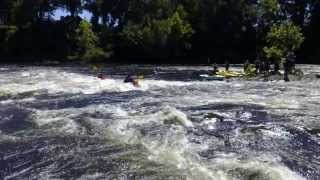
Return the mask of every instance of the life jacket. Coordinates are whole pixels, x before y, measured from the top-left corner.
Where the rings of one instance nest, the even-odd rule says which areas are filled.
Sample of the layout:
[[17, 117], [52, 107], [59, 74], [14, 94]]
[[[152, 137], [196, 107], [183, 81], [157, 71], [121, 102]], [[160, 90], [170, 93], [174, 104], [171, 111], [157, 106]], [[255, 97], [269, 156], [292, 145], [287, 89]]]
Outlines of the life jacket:
[[127, 83], [133, 83], [134, 79], [132, 75], [128, 75], [125, 79], [124, 82]]

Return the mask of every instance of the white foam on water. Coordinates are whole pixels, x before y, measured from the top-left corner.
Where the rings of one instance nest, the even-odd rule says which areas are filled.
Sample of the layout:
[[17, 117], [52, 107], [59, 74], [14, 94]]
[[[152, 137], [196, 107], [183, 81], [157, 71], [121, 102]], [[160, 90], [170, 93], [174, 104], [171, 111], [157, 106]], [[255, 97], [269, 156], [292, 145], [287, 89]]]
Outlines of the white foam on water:
[[288, 132], [283, 128], [278, 127], [274, 127], [271, 129], [261, 129], [260, 131], [265, 135], [271, 137], [286, 139], [291, 137], [291, 134]]
[[[51, 127], [52, 130], [59, 132], [68, 133], [66, 134], [78, 133], [82, 131], [81, 125], [78, 124], [75, 120], [81, 118], [85, 121], [96, 127], [101, 127], [102, 129], [105, 125], [105, 119], [94, 119], [80, 116], [84, 113], [92, 114], [99, 113], [114, 113], [116, 117], [118, 113], [123, 113], [119, 110], [118, 112], [116, 107], [111, 107], [108, 105], [92, 105], [87, 107], [79, 108], [68, 108], [56, 110], [42, 110], [30, 109], [33, 111], [32, 116], [32, 120], [40, 127], [46, 126]], [[57, 125], [58, 122], [58, 127]]]
[[241, 114], [240, 117], [240, 118], [245, 119], [250, 119], [252, 117], [252, 113], [248, 112], [245, 112]]
[[9, 68], [0, 68], [0, 71], [4, 71], [9, 70]]
[[219, 120], [216, 118], [212, 118], [202, 121], [200, 125], [203, 126], [205, 126], [208, 130], [212, 130], [216, 129], [216, 122]]
[[0, 104], [6, 105], [7, 104], [12, 104], [21, 103], [32, 102], [36, 101], [36, 98], [32, 97], [29, 98], [17, 99], [0, 100]]
[[23, 169], [18, 172], [16, 172], [8, 176], [6, 176], [5, 175], [4, 180], [17, 179], [18, 176], [19, 178], [19, 176], [24, 174], [33, 169], [31, 168], [33, 167], [30, 167]]
[[84, 175], [79, 178], [76, 179], [80, 180], [89, 180], [104, 179], [105, 177], [106, 176], [102, 173], [93, 173], [95, 174], [85, 175]]
[[151, 141], [146, 139], [142, 142], [147, 149], [148, 149], [149, 155], [148, 159], [157, 163], [162, 164], [166, 166], [173, 167], [178, 170], [182, 174], [186, 175], [187, 179], [217, 179], [219, 176], [210, 170], [204, 165], [201, 162], [200, 158], [197, 153], [195, 153], [198, 148], [189, 143], [187, 138], [186, 133], [181, 127], [174, 130], [171, 130], [164, 141]]
[[[153, 115], [146, 115], [143, 119], [135, 117], [120, 120], [111, 125], [106, 132], [106, 136], [114, 140], [115, 142], [127, 144], [140, 144], [148, 151], [148, 160], [170, 167], [177, 169], [181, 174], [186, 176], [189, 180], [224, 180], [243, 179], [257, 177], [257, 179], [262, 178], [268, 180], [300, 180], [304, 178], [290, 170], [286, 167], [278, 163], [280, 160], [269, 156], [246, 160], [246, 161], [237, 159], [236, 154], [231, 155], [226, 155], [222, 154], [219, 158], [212, 160], [212, 163], [203, 161], [198, 154], [199, 150], [204, 148], [205, 144], [198, 145], [190, 143], [187, 136], [186, 128], [191, 127], [183, 123], [172, 123], [170, 128], [167, 132], [164, 139], [159, 137], [151, 137], [147, 135], [142, 135], [139, 130], [134, 128], [134, 124], [143, 126], [143, 124], [151, 121], [161, 123], [166, 123], [165, 119], [171, 119], [175, 122], [179, 122], [182, 120], [177, 120], [178, 117], [185, 120], [186, 115], [180, 111], [178, 114], [176, 109], [171, 107], [164, 107], [161, 111]], [[214, 123], [214, 121], [207, 120], [206, 124]], [[281, 134], [269, 134], [272, 135], [281, 136]]]
[[[147, 150], [149, 160], [160, 164], [178, 169], [182, 174], [186, 174], [189, 179], [215, 179], [217, 176], [201, 164], [200, 158], [197, 153], [193, 153], [203, 148], [203, 147], [190, 144], [186, 134], [186, 128], [193, 127], [192, 123], [188, 121], [185, 114], [171, 107], [164, 107], [161, 111], [153, 115], [150, 115], [144, 118], [142, 122], [137, 119], [122, 119], [116, 122], [106, 130], [106, 137], [110, 138], [116, 142], [127, 144], [140, 144]], [[142, 125], [150, 121], [157, 122], [161, 124], [167, 121], [172, 122], [171, 127], [166, 133], [164, 139], [160, 137], [151, 137], [146, 135], [142, 135], [133, 125]]]
[[[254, 158], [247, 160], [240, 160], [234, 155], [223, 155], [209, 162], [199, 157], [198, 152], [208, 147], [204, 142], [199, 145], [189, 142], [187, 130], [196, 126], [185, 113], [174, 107], [197, 106], [223, 103], [260, 105], [266, 108], [282, 109], [278, 113], [283, 114], [285, 109], [291, 109], [298, 110], [307, 99], [288, 98], [292, 90], [282, 94], [280, 90], [275, 95], [271, 93], [272, 89], [267, 89], [259, 95], [256, 91], [256, 82], [243, 85], [237, 83], [233, 84], [225, 82], [192, 82], [145, 80], [140, 81], [141, 87], [134, 87], [131, 83], [126, 84], [120, 79], [113, 79], [101, 80], [95, 77], [55, 70], [33, 70], [11, 81], [1, 77], [0, 91], [9, 94], [17, 94], [25, 92], [38, 92], [44, 90], [50, 94], [68, 94], [72, 93], [93, 94], [101, 92], [149, 91], [158, 90], [164, 91], [169, 95], [158, 99], [149, 97], [144, 99], [134, 99], [144, 102], [169, 102], [156, 108], [156, 113], [152, 114], [141, 113], [129, 101], [130, 110], [122, 108], [121, 105], [92, 105], [81, 108], [69, 108], [57, 110], [37, 110], [31, 109], [33, 113], [33, 120], [39, 127], [53, 125], [61, 122], [62, 125], [51, 129], [61, 133], [78, 133], [82, 127], [74, 120], [84, 113], [93, 114], [98, 113], [111, 115], [110, 120], [90, 117], [83, 117], [86, 122], [102, 131], [107, 139], [112, 140], [116, 143], [136, 145], [142, 145], [147, 152], [149, 160], [173, 168], [186, 175], [188, 179], [202, 180], [211, 179], [223, 180], [244, 179], [252, 174], [265, 179], [276, 180], [289, 179], [287, 180], [304, 179], [278, 162], [282, 161], [271, 156], [266, 158]], [[158, 136], [151, 136], [141, 133], [138, 127], [151, 122], [162, 126], [171, 127], [164, 132], [164, 137]], [[274, 137], [285, 137], [289, 135], [282, 129], [271, 129], [269, 130], [261, 130], [264, 135]], [[211, 129], [215, 128], [216, 118], [203, 121], [200, 125], [204, 125]], [[235, 113], [227, 113], [217, 112], [217, 114], [225, 117], [230, 120], [234, 119]], [[242, 113], [241, 118], [246, 119], [251, 117], [252, 113]], [[5, 104], [19, 102], [11, 99], [0, 102]], [[232, 87], [238, 89], [246, 87], [246, 90], [232, 91]], [[32, 97], [20, 101], [35, 101]], [[269, 97], [265, 97], [267, 93], [272, 95]], [[222, 91], [230, 91], [230, 93], [225, 93]], [[320, 94], [315, 91], [315, 95]]]
[[240, 160], [237, 158], [232, 157], [226, 158], [218, 158], [211, 160], [211, 169], [217, 172], [222, 171], [224, 174], [224, 179], [248, 179], [252, 178], [252, 179], [275, 180], [304, 180], [305, 178], [294, 172], [289, 169], [283, 165], [278, 163], [281, 159], [268, 155], [264, 155], [259, 157], [253, 157], [248, 160]]
[[167, 123], [177, 123], [185, 127], [192, 127], [194, 126], [192, 122], [187, 118], [187, 115], [180, 111], [176, 109], [169, 106], [167, 106], [163, 108], [160, 115], [162, 120]]
[[102, 80], [96, 77], [74, 73], [70, 73], [62, 71], [54, 70], [30, 70], [30, 72], [22, 72], [20, 77], [15, 77], [14, 82], [7, 78], [4, 78], [6, 81], [0, 84], [0, 92], [2, 92], [15, 95], [20, 93], [37, 91], [44, 90], [48, 91], [49, 94], [59, 94], [63, 93], [67, 94], [72, 93], [93, 94], [105, 91], [117, 92], [121, 92], [137, 90], [145, 91], [151, 88], [164, 88], [172, 86], [187, 86], [193, 84], [191, 83], [181, 82], [177, 81], [149, 80], [140, 80], [140, 87], [136, 87], [129, 83], [123, 83], [123, 79], [110, 79]]
[[42, 127], [46, 125], [52, 125], [55, 123], [59, 123], [58, 130], [55, 126], [50, 128], [50, 130], [54, 130], [55, 131], [64, 133], [69, 134], [75, 133], [79, 131], [79, 126], [74, 122], [72, 118], [72, 114], [69, 114], [69, 112], [61, 112], [57, 111], [53, 112], [47, 111], [41, 112], [43, 111], [38, 111], [32, 115], [33, 117], [33, 121], [40, 127]]
[[12, 135], [7, 135], [0, 130], [0, 142], [7, 141], [13, 142], [19, 139], [20, 138]]
[[31, 74], [28, 72], [22, 72], [21, 75], [23, 77], [29, 77]]

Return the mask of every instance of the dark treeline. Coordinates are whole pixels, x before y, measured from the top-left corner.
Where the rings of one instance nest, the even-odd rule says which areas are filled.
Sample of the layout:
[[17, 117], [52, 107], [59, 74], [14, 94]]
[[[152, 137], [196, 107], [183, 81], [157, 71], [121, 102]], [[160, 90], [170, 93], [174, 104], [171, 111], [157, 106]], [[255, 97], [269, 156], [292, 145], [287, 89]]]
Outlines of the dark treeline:
[[[210, 57], [210, 63], [216, 62], [221, 63], [227, 60], [232, 63], [242, 63], [247, 60], [263, 59], [267, 61], [280, 62], [293, 51], [296, 55], [299, 63], [319, 63], [320, 53], [320, 0], [314, 0], [0, 0], [0, 54], [1, 60], [20, 60], [29, 61], [37, 59], [60, 60], [106, 61], [156, 63], [207, 63]], [[67, 11], [69, 15], [64, 16], [57, 20], [53, 20], [53, 15], [58, 9]], [[92, 16], [89, 22], [78, 16], [84, 11], [90, 12]]]

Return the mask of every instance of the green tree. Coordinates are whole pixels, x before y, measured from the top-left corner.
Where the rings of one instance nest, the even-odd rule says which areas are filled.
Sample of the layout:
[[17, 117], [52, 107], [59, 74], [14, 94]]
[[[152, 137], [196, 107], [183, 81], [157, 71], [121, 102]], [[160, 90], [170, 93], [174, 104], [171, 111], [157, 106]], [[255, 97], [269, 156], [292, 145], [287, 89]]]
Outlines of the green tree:
[[9, 55], [12, 47], [13, 47], [12, 44], [13, 43], [12, 40], [13, 39], [15, 34], [17, 30], [18, 29], [14, 26], [0, 26], [0, 35], [1, 33], [0, 40], [0, 55], [3, 54], [7, 56]]
[[[256, 16], [256, 20], [254, 25], [256, 28], [256, 46], [257, 44], [256, 54], [257, 56], [261, 56], [262, 52], [264, 51], [263, 48], [264, 47], [266, 42], [265, 41], [267, 34], [269, 30], [274, 23], [276, 23], [278, 12], [279, 14], [280, 6], [278, 0], [257, 0]], [[257, 57], [260, 58], [262, 57]]]
[[303, 42], [304, 41], [304, 37], [299, 26], [294, 25], [292, 22], [287, 22], [289, 23], [275, 24], [273, 25], [267, 35], [266, 39], [268, 46], [264, 47], [264, 51], [267, 57], [268, 58], [272, 58], [278, 62], [278, 63], [286, 57], [289, 52], [293, 52], [299, 48]]
[[79, 25], [79, 26], [75, 31], [75, 33], [71, 35], [71, 39], [75, 41], [76, 49], [72, 57], [69, 58], [74, 59], [79, 59], [87, 61], [88, 60], [102, 60], [106, 58], [108, 54], [104, 52], [98, 45], [98, 37], [92, 30], [91, 24], [88, 22], [84, 20], [82, 20]]
[[178, 5], [172, 1], [166, 0], [156, 0], [154, 1], [147, 1], [131, 2], [129, 7], [130, 11], [129, 10], [128, 22], [121, 32], [121, 36], [124, 41], [124, 46], [130, 46], [137, 51], [141, 52], [142, 55], [162, 58], [171, 57], [183, 56], [184, 52], [191, 47], [190, 40], [193, 30], [190, 24], [187, 20], [186, 12], [182, 5]]

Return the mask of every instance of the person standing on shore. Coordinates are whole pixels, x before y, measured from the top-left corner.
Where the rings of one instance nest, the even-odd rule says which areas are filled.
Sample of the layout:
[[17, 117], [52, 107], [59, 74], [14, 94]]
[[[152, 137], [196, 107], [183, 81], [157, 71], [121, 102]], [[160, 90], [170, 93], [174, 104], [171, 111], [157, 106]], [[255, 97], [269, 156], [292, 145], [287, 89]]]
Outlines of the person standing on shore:
[[217, 75], [217, 72], [219, 72], [218, 67], [215, 62], [213, 65], [213, 75]]
[[268, 76], [270, 71], [270, 61], [268, 60], [266, 60], [265, 65], [265, 69], [264, 67], [265, 71], [265, 75]]
[[226, 60], [225, 65], [225, 70], [228, 71], [229, 71], [230, 65], [228, 61], [229, 60]]
[[254, 73], [259, 74], [260, 70], [259, 72], [261, 64], [260, 58], [259, 60], [258, 57], [255, 61], [255, 66], [256, 72]]
[[287, 58], [287, 60], [289, 64], [288, 63], [289, 69], [289, 73], [294, 74], [295, 70], [295, 56], [293, 52], [289, 52]]
[[244, 68], [243, 71], [246, 72], [247, 72], [248, 68], [250, 64], [249, 60], [246, 60], [244, 64]]
[[284, 81], [289, 82], [287, 81], [291, 81], [290, 80], [288, 75], [290, 71], [290, 64], [288, 60], [288, 58], [284, 63], [283, 65], [284, 69]]

